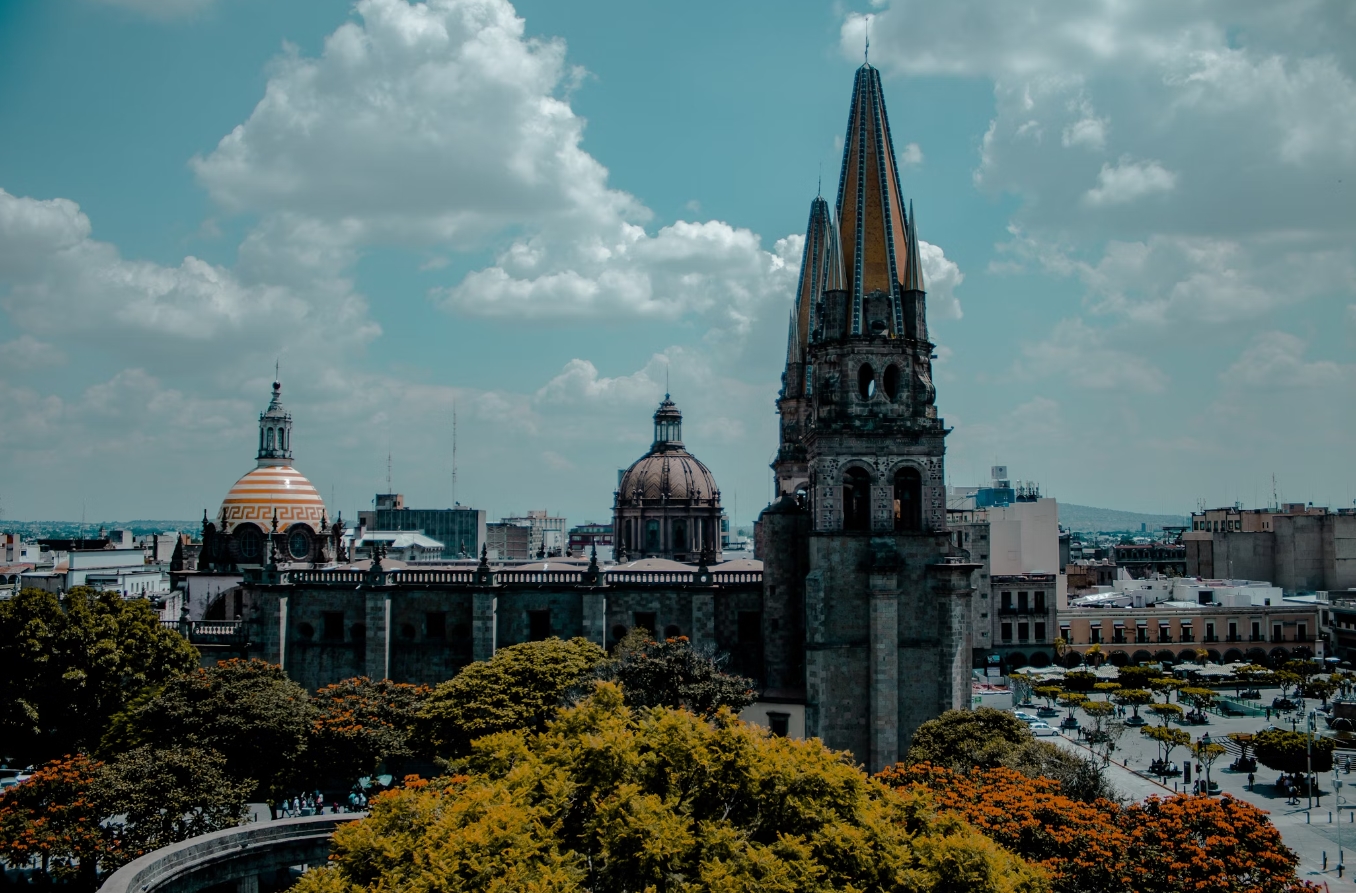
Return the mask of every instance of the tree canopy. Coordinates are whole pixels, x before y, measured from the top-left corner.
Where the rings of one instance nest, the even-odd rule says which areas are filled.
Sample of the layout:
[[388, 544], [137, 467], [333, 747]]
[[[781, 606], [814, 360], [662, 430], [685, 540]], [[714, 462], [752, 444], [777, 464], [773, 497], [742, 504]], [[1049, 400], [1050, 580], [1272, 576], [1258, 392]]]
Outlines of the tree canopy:
[[361, 776], [373, 774], [383, 762], [405, 758], [432, 758], [431, 748], [421, 730], [420, 714], [431, 692], [429, 687], [358, 677], [320, 688], [311, 699], [314, 711], [305, 760], [310, 778], [340, 778], [350, 781]]
[[297, 769], [316, 716], [305, 689], [287, 677], [281, 667], [258, 660], [234, 659], [176, 677], [165, 684], [157, 694], [131, 709], [118, 724], [128, 732], [120, 747], [148, 744], [162, 750], [179, 745], [217, 752], [224, 758], [226, 774], [237, 780], [253, 779], [261, 796], [276, 795]]
[[[1308, 734], [1301, 732], [1277, 729], [1268, 729], [1256, 733], [1252, 740], [1253, 753], [1259, 762], [1276, 771], [1292, 774], [1305, 773], [1309, 767]], [[1312, 743], [1312, 769], [1316, 772], [1326, 772], [1332, 769], [1335, 743], [1333, 739], [1314, 736]]]
[[887, 769], [878, 778], [907, 793], [927, 792], [940, 810], [956, 814], [996, 842], [1047, 871], [1055, 893], [1182, 893], [1205, 890], [1233, 893], [1295, 893], [1316, 889], [1295, 877], [1298, 860], [1260, 809], [1231, 797], [1177, 796], [1124, 806], [1105, 799], [1083, 804], [1063, 796], [1054, 780], [1027, 777], [1002, 767], [964, 775], [927, 764]]
[[724, 672], [724, 661], [710, 651], [694, 647], [685, 636], [659, 642], [642, 636], [638, 641], [629, 636], [621, 644], [614, 658], [599, 667], [598, 678], [620, 683], [628, 706], [636, 707], [656, 707], [685, 708], [703, 716], [711, 716], [724, 706], [736, 712], [755, 701], [756, 685], [753, 680]]
[[570, 639], [549, 638], [542, 641], [523, 643], [498, 650], [489, 661], [477, 661], [462, 669], [457, 676], [435, 687], [420, 712], [441, 755], [466, 753], [473, 739], [486, 734], [521, 728], [539, 729], [563, 702], [568, 692], [581, 684], [607, 656], [601, 647], [583, 638]]
[[350, 893], [370, 889], [482, 890], [701, 891], [885, 891], [908, 890], [1039, 891], [1044, 879], [1026, 864], [953, 817], [935, 817], [922, 797], [904, 797], [873, 781], [821, 743], [772, 737], [721, 712], [711, 722], [684, 710], [627, 708], [620, 688], [601, 682], [593, 694], [557, 715], [538, 735], [522, 729], [479, 738], [460, 767], [469, 774], [412, 785], [374, 800], [372, 817], [337, 830], [331, 864], [303, 875], [296, 893]]
[[96, 746], [107, 722], [140, 694], [198, 665], [198, 653], [181, 635], [162, 626], [154, 610], [143, 600], [124, 600], [119, 594], [76, 587], [63, 597], [35, 589], [23, 590], [12, 598], [0, 601], [0, 754], [21, 764], [42, 762]]

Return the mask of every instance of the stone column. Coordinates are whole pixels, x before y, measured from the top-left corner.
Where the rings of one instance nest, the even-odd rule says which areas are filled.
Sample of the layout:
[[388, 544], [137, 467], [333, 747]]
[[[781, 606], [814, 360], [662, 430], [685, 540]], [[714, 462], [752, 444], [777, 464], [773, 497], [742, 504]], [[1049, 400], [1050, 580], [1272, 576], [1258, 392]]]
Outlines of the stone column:
[[473, 660], [489, 660], [494, 654], [497, 648], [497, 596], [492, 590], [473, 593], [473, 613], [472, 622], [473, 644]]
[[599, 588], [584, 591], [581, 596], [582, 630], [583, 637], [602, 647], [606, 647], [607, 598], [605, 590]]
[[825, 623], [824, 570], [816, 570], [807, 574], [805, 582], [805, 682], [806, 686], [805, 733], [807, 737], [823, 737], [820, 712], [828, 695], [828, 670], [826, 663], [829, 656], [823, 648], [825, 641]]
[[692, 618], [691, 626], [692, 630], [692, 643], [694, 647], [709, 647], [714, 648], [716, 644], [715, 625], [715, 596], [713, 590], [696, 590], [692, 596], [691, 604]]
[[953, 709], [968, 709], [971, 701], [971, 674], [973, 634], [968, 620], [974, 573], [983, 566], [956, 558], [948, 558], [942, 562], [928, 566], [928, 575], [934, 595], [938, 602], [939, 642], [937, 671], [944, 683], [938, 687], [939, 702], [936, 707], [938, 713]]
[[870, 750], [869, 771], [875, 773], [898, 762], [899, 716], [899, 611], [896, 576], [892, 574], [871, 574], [870, 579], [870, 654]]
[[365, 605], [366, 647], [365, 675], [374, 680], [387, 678], [387, 652], [389, 640], [389, 631], [387, 622], [389, 597], [387, 593], [368, 591], [366, 595]]

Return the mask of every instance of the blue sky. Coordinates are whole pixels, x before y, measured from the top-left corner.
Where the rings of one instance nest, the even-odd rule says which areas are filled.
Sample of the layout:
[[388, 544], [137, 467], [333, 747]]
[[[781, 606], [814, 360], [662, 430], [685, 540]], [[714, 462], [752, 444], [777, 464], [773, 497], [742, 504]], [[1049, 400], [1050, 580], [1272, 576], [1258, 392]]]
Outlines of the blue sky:
[[451, 413], [458, 413], [458, 499], [500, 515], [544, 506], [578, 521], [607, 518], [617, 471], [643, 452], [666, 377], [686, 417], [685, 436], [746, 522], [767, 500], [776, 429], [773, 408], [802, 233], [819, 174], [833, 195], [851, 84], [868, 16], [904, 177], [927, 247], [930, 317], [939, 346], [938, 406], [952, 427], [947, 466], [952, 484], [977, 484], [996, 460], [1065, 501], [1155, 512], [1269, 498], [1273, 472], [1282, 498], [1351, 505], [1356, 325], [1356, 14], [1348, 4], [1042, 2], [642, 4], [473, 0], [274, 3], [257, 0], [14, 0], [0, 5], [0, 441], [7, 455], [0, 493], [6, 518], [198, 517], [252, 464], [255, 423], [279, 357], [300, 469], [347, 515], [384, 487], [389, 451], [395, 488], [420, 507], [451, 501]]

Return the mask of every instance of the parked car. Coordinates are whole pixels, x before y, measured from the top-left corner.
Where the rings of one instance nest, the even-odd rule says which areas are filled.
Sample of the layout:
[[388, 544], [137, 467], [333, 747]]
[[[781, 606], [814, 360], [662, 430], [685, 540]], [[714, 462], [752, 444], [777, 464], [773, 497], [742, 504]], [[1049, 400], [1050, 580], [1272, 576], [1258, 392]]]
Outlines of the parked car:
[[1014, 715], [1016, 718], [1028, 724], [1033, 723], [1038, 721], [1037, 717], [1019, 710], [1015, 710]]
[[1048, 724], [1042, 721], [1036, 721], [1029, 724], [1029, 728], [1035, 736], [1052, 736], [1058, 733]]

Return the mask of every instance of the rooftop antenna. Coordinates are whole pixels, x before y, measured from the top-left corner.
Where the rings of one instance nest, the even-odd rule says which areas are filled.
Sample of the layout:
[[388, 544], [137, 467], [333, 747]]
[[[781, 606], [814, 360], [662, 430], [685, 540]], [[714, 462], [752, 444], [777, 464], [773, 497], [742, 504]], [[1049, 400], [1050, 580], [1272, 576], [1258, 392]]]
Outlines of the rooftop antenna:
[[666, 383], [665, 381], [666, 390], [665, 399], [668, 400], [671, 394], [670, 387], [670, 382], [669, 378], [670, 374], [670, 363], [666, 357]]
[[864, 64], [869, 64], [869, 31], [872, 18], [871, 16], [865, 16], [865, 39]]
[[386, 483], [386, 492], [391, 494], [391, 453], [388, 447], [388, 449]]
[[457, 487], [457, 417], [456, 402], [454, 398], [452, 405], [452, 470], [451, 474], [452, 484], [452, 501], [454, 509], [457, 505], [456, 493]]
[[274, 382], [280, 382], [280, 358], [275, 358], [275, 373]]

